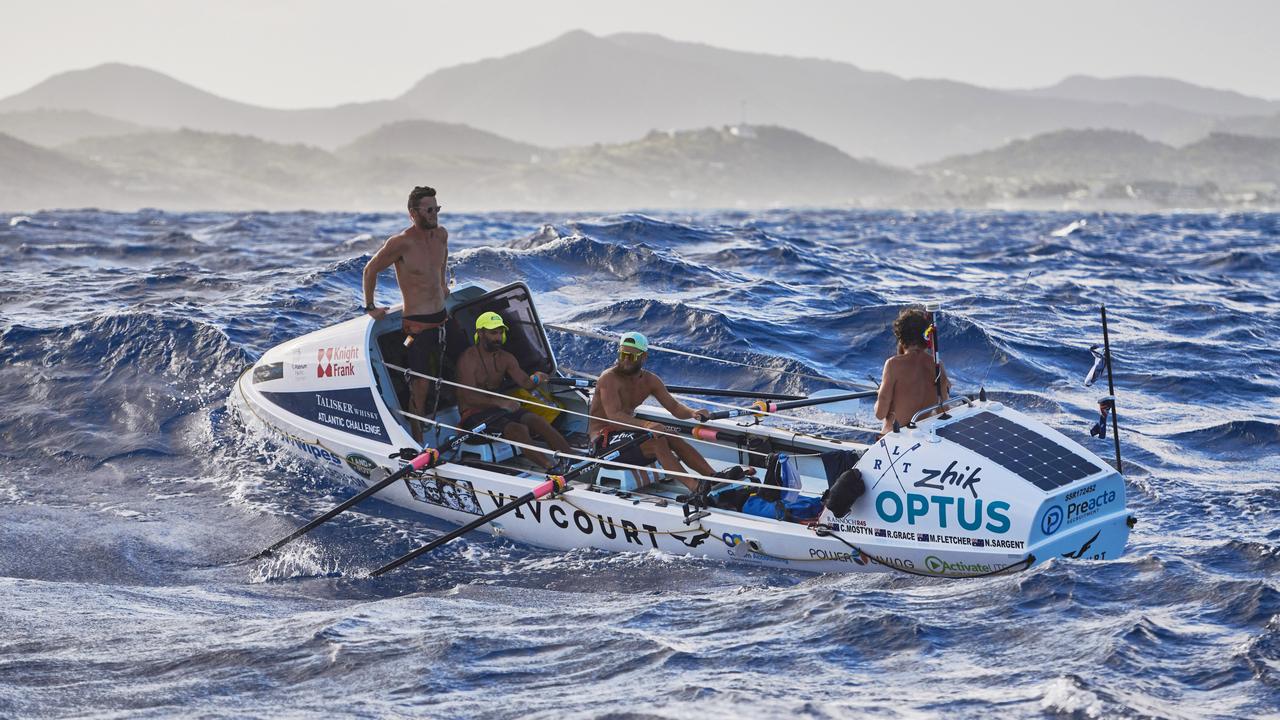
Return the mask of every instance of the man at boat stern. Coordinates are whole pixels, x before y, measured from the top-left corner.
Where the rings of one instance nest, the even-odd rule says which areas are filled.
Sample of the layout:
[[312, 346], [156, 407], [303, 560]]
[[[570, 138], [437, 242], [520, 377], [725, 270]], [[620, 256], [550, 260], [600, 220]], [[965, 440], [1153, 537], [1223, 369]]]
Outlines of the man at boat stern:
[[[907, 308], [900, 312], [892, 327], [898, 342], [897, 354], [886, 361], [874, 410], [876, 418], [884, 421], [882, 434], [891, 433], [895, 419], [902, 425], [908, 424], [914, 414], [937, 403], [939, 391], [943, 400], [948, 399], [950, 386], [945, 370], [927, 351], [926, 335], [931, 323], [926, 311], [916, 308]], [[934, 381], [936, 376], [940, 377], [940, 385]]]
[[[526, 391], [548, 382], [548, 376], [540, 371], [529, 375], [524, 372], [513, 354], [503, 349], [508, 328], [497, 312], [485, 312], [478, 317], [476, 323], [475, 344], [464, 351], [457, 361], [457, 380], [460, 385], [496, 392], [508, 379]], [[458, 404], [463, 429], [471, 429], [482, 423], [486, 424], [484, 434], [495, 435], [526, 444], [531, 443], [531, 433], [537, 436], [558, 452], [570, 452], [567, 440], [541, 416], [523, 408], [517, 400], [459, 387]], [[526, 450], [525, 455], [541, 467], [553, 473], [561, 473], [568, 469], [568, 458], [555, 465], [544, 454]]]
[[[676, 418], [706, 421], [709, 413], [705, 410], [693, 410], [676, 400], [656, 374], [643, 369], [648, 347], [647, 337], [637, 332], [628, 332], [622, 335], [616, 363], [599, 376], [590, 404], [589, 434], [592, 438], [592, 451], [597, 457], [607, 451], [609, 447], [629, 439], [642, 428], [665, 431], [666, 427], [657, 422], [643, 421], [635, 415], [635, 408], [652, 396]], [[705, 476], [714, 476], [714, 471], [698, 451], [683, 439], [657, 435], [651, 439], [622, 453], [617, 462], [645, 466], [656, 460], [666, 471], [685, 472], [685, 464], [695, 473]], [[690, 478], [679, 477], [680, 481], [691, 491], [696, 491], [698, 483]]]
[[[403, 299], [403, 326], [408, 350], [406, 364], [411, 371], [439, 377], [446, 319], [445, 301], [448, 291], [446, 268], [448, 253], [448, 230], [438, 223], [439, 206], [434, 188], [422, 186], [413, 188], [408, 198], [408, 210], [411, 226], [390, 237], [368, 262], [363, 271], [364, 310], [375, 319], [381, 319], [389, 309], [377, 307], [374, 301], [378, 274], [393, 264]], [[422, 416], [426, 410], [429, 382], [424, 378], [413, 376], [410, 381], [410, 413]], [[410, 425], [414, 439], [421, 443], [423, 430], [419, 421], [413, 420]]]

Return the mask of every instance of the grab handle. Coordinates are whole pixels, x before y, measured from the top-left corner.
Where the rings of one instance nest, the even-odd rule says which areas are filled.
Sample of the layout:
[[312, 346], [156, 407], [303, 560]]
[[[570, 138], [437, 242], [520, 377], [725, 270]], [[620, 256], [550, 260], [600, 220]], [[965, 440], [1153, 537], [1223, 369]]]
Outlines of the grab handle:
[[961, 402], [972, 405], [973, 400], [970, 396], [957, 396], [931, 406], [924, 408], [913, 415], [909, 424], [913, 425], [924, 415], [938, 409], [944, 409], [955, 403]]

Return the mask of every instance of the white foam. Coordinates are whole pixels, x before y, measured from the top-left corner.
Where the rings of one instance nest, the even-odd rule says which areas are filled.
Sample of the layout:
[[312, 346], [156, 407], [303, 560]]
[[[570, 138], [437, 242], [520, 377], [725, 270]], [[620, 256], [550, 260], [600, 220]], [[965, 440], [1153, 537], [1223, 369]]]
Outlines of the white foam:
[[1041, 704], [1041, 709], [1047, 712], [1057, 712], [1071, 714], [1081, 713], [1090, 718], [1102, 717], [1105, 709], [1102, 702], [1098, 696], [1085, 688], [1079, 687], [1076, 681], [1068, 677], [1059, 677], [1047, 682]]

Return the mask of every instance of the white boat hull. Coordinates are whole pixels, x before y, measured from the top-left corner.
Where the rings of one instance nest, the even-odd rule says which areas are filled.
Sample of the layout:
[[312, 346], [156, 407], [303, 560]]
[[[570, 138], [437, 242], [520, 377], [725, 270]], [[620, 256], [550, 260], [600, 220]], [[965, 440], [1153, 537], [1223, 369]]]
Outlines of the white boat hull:
[[[511, 512], [481, 528], [489, 533], [544, 548], [560, 550], [587, 547], [620, 552], [662, 552], [814, 572], [900, 571], [935, 576], [972, 576], [1024, 569], [1052, 558], [1113, 559], [1123, 553], [1131, 520], [1125, 505], [1123, 478], [1089, 452], [1052, 430], [996, 403], [976, 403], [953, 411], [950, 420], [933, 419], [867, 447], [799, 435], [757, 425], [751, 432], [802, 445], [813, 452], [856, 449], [868, 491], [844, 518], [822, 517], [836, 534], [823, 536], [808, 526], [719, 510], [687, 523], [684, 508], [669, 497], [628, 493], [587, 483], [573, 483], [570, 491]], [[364, 316], [275, 347], [238, 380], [230, 398], [249, 426], [269, 433], [295, 454], [370, 486], [406, 463], [388, 457], [402, 448], [418, 448], [389, 406], [373, 320]], [[381, 491], [379, 499], [460, 526], [530, 491], [544, 476], [524, 477], [465, 464], [449, 463], [411, 475]], [[950, 423], [970, 422], [981, 413], [1013, 422], [1092, 463], [1083, 478], [1046, 491], [940, 435]], [[821, 491], [829, 484], [816, 457], [799, 461], [806, 490]], [[739, 462], [734, 448], [728, 447], [717, 457], [714, 447], [707, 457], [718, 466]], [[662, 410], [645, 406], [648, 417], [670, 420]], [[741, 434], [743, 428], [721, 420], [716, 426]]]

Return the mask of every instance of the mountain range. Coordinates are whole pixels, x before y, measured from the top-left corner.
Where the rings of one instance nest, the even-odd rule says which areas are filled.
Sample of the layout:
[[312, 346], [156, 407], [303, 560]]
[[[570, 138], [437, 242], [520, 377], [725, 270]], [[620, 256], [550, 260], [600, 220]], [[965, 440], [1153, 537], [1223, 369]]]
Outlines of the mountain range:
[[[970, 201], [976, 198], [1068, 182], [1075, 189], [1125, 181], [1257, 186], [1266, 197], [1274, 177], [1268, 138], [1280, 137], [1280, 102], [1159, 78], [1069, 78], [1051, 87], [1028, 90], [997, 90], [945, 80], [911, 80], [838, 62], [733, 51], [636, 33], [598, 37], [577, 30], [519, 53], [432, 71], [397, 98], [325, 108], [281, 110], [231, 101], [148, 69], [116, 64], [63, 73], [0, 101], [0, 155], [14, 162], [0, 167], [1, 206], [24, 207], [16, 197], [46, 198], [41, 188], [80, 198], [109, 196], [114, 207], [154, 198], [150, 204], [208, 202], [267, 208], [308, 201], [324, 207], [385, 206], [390, 188], [427, 182], [472, 193], [473, 204], [515, 207], [551, 202], [574, 208], [802, 202], [806, 204]], [[78, 167], [108, 190], [82, 196], [52, 182]], [[38, 166], [40, 181], [28, 184], [17, 173]]]

